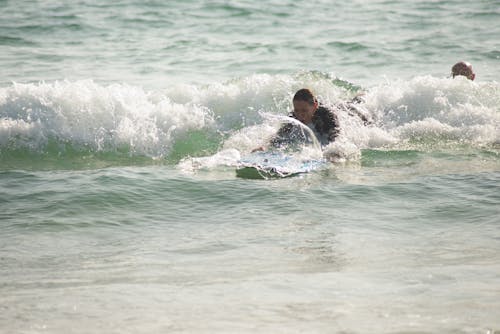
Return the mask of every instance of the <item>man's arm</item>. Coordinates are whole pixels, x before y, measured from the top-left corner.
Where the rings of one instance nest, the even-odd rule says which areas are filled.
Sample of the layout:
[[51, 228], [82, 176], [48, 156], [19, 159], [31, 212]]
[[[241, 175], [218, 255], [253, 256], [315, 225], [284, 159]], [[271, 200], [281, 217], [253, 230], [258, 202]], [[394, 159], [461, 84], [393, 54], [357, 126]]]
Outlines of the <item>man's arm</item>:
[[328, 128], [329, 126], [328, 134], [328, 138], [329, 142], [333, 142], [338, 136], [340, 132], [340, 128], [338, 119], [337, 115], [333, 112], [329, 111], [327, 115], [328, 115]]

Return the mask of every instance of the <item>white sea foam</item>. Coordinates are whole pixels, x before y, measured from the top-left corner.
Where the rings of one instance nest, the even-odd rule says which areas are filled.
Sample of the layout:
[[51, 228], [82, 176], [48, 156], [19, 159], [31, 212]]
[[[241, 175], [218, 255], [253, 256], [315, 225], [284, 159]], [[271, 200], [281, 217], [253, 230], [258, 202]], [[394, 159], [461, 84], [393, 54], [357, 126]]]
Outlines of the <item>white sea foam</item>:
[[177, 166], [181, 171], [186, 172], [192, 172], [203, 169], [210, 169], [221, 166], [236, 166], [238, 162], [241, 158], [240, 152], [236, 149], [224, 149], [211, 156], [201, 157], [187, 157], [181, 160]]
[[474, 145], [494, 144], [500, 140], [500, 86], [495, 83], [476, 83], [460, 77], [453, 79], [441, 79], [428, 76], [414, 78], [410, 81], [402, 81], [392, 82], [370, 89], [367, 93], [364, 107], [371, 111], [377, 122], [377, 126], [390, 136], [396, 139], [395, 143], [411, 140], [431, 140], [438, 139]]
[[298, 88], [309, 87], [318, 95], [321, 103], [336, 110], [341, 127], [341, 133], [337, 141], [324, 150], [325, 156], [351, 160], [359, 158], [361, 149], [389, 149], [403, 145], [410, 147], [415, 143], [427, 142], [439, 146], [442, 142], [473, 145], [494, 145], [500, 141], [500, 86], [496, 83], [476, 83], [461, 78], [447, 79], [425, 76], [406, 81], [389, 82], [365, 90], [364, 101], [357, 107], [374, 122], [366, 127], [359, 117], [351, 115], [347, 109], [338, 107], [342, 102], [351, 98], [354, 93], [336, 85], [331, 76], [314, 73], [301, 73], [291, 76], [261, 74], [205, 86], [185, 85], [172, 86], [162, 90], [149, 92], [137, 87], [121, 84], [103, 86], [89, 80], [84, 81], [31, 84], [16, 84], [0, 90], [0, 149], [25, 148], [35, 151], [43, 151], [50, 140], [96, 151], [127, 150], [130, 154], [157, 157], [167, 157], [177, 140], [183, 140], [194, 130], [214, 134], [219, 133], [221, 150], [237, 149], [242, 155], [267, 143], [280, 125], [280, 117], [288, 115], [292, 109], [291, 97]]
[[68, 143], [78, 146], [83, 146], [98, 151], [108, 151], [124, 148], [135, 154], [154, 156], [162, 156], [168, 153], [176, 135], [192, 129], [201, 129], [213, 125], [213, 118], [208, 108], [191, 103], [179, 104], [171, 101], [166, 95], [148, 93], [140, 88], [124, 85], [102, 86], [88, 80], [73, 82], [57, 82], [50, 84], [17, 84], [0, 90], [0, 148], [16, 148], [25, 147], [43, 151], [49, 139], [62, 143]]
[[230, 130], [262, 123], [266, 114], [287, 115], [291, 110], [291, 100], [296, 90], [305, 87], [309, 87], [323, 99], [327, 101], [338, 101], [346, 95], [346, 91], [332, 83], [332, 79], [329, 75], [301, 72], [295, 75], [279, 75], [257, 74], [242, 78], [237, 78], [225, 83], [216, 83], [204, 86], [178, 85], [166, 89], [166, 94], [174, 101], [181, 104], [190, 103], [204, 106], [213, 111], [218, 120], [218, 125], [221, 129]]
[[431, 149], [450, 144], [477, 146], [494, 145], [500, 141], [500, 86], [496, 83], [477, 83], [461, 78], [452, 79], [423, 76], [407, 81], [388, 82], [365, 91], [363, 102], [358, 107], [373, 120], [373, 124], [364, 126], [359, 118], [350, 116], [346, 110], [337, 110], [342, 129], [340, 138], [325, 149], [325, 155], [330, 158], [352, 160], [360, 157], [359, 150], [366, 148], [375, 149], [388, 149], [401, 147], [410, 148], [415, 147], [422, 148], [422, 144]]

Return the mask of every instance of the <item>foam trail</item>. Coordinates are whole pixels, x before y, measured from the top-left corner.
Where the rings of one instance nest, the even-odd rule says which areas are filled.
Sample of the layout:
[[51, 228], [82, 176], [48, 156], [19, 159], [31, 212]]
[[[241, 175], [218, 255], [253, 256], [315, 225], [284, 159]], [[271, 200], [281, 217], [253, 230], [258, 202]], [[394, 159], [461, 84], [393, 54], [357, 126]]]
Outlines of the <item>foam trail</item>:
[[322, 159], [321, 145], [310, 128], [294, 118], [279, 115], [267, 114], [261, 116], [273, 125], [260, 125], [247, 127], [237, 131], [225, 142], [222, 150], [211, 156], [203, 157], [188, 157], [180, 162], [178, 167], [185, 172], [191, 172], [202, 169], [210, 169], [219, 166], [238, 166], [242, 155], [251, 153], [252, 149], [255, 149], [261, 146], [265, 146], [276, 132], [278, 121], [289, 123], [293, 123], [299, 126], [303, 132], [307, 133], [312, 142], [308, 142], [304, 143], [300, 146], [287, 154], [293, 155], [297, 161], [318, 160]]
[[207, 170], [222, 166], [229, 166], [231, 167], [236, 166], [241, 158], [240, 152], [236, 149], [224, 149], [211, 156], [201, 157], [187, 157], [183, 159], [179, 162], [177, 166], [181, 171], [189, 173], [196, 172], [194, 171], [205, 169]]

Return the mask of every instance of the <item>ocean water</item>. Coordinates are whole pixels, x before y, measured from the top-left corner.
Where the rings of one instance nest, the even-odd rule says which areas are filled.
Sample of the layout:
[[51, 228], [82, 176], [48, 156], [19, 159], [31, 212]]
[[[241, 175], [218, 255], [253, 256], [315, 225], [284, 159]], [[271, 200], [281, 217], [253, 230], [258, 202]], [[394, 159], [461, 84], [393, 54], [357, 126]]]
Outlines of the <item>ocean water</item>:
[[[500, 333], [500, 59], [500, 3], [496, 0], [397, 1], [301, 2], [275, 0], [265, 2], [237, 1], [22, 1], [0, 0], [0, 333]], [[333, 161], [320, 170], [287, 179], [251, 180], [235, 177], [238, 160], [269, 140], [290, 110], [293, 93], [304, 86], [314, 90], [322, 104], [335, 108], [342, 128], [339, 139], [315, 154]], [[360, 109], [373, 121], [368, 127], [336, 105], [363, 93]], [[459, 60], [471, 61], [476, 72], [476, 81], [450, 77], [450, 67]]]

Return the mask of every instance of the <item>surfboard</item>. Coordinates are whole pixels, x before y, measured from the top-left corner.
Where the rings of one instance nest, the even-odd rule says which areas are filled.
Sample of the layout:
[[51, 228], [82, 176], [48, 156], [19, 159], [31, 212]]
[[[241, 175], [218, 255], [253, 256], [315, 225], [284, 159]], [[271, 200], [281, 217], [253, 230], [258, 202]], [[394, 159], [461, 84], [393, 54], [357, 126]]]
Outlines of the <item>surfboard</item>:
[[294, 156], [278, 152], [256, 152], [242, 158], [238, 163], [236, 171], [237, 177], [248, 179], [262, 179], [283, 178], [290, 177], [320, 169], [326, 165], [325, 160], [301, 159]]

